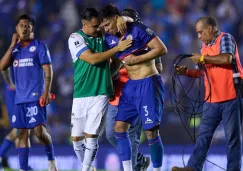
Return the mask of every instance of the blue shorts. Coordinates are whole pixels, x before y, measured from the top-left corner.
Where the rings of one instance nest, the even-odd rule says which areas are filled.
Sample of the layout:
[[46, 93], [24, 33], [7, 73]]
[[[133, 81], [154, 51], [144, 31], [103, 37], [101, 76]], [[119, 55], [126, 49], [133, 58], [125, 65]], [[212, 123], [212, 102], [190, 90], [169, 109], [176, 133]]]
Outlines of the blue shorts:
[[142, 121], [143, 129], [148, 130], [155, 127], [160, 125], [162, 115], [163, 111], [164, 91], [163, 83], [160, 75], [155, 75], [150, 77], [139, 80], [130, 80], [123, 86], [122, 93], [118, 106], [118, 112], [116, 117], [116, 121], [121, 121], [129, 123], [133, 125], [137, 123], [138, 117], [140, 117]]
[[5, 88], [4, 92], [5, 94], [5, 102], [6, 106], [9, 119], [11, 119], [12, 116], [14, 111], [14, 106], [15, 106], [14, 102], [15, 94], [15, 90], [11, 90], [10, 91], [9, 86], [6, 85]]
[[18, 104], [15, 105], [14, 113], [11, 119], [11, 127], [13, 128], [17, 128], [22, 129], [26, 128], [30, 129], [35, 127], [41, 124], [45, 126], [46, 124], [46, 106], [42, 107], [39, 105], [39, 101], [35, 101], [35, 102], [26, 103]]

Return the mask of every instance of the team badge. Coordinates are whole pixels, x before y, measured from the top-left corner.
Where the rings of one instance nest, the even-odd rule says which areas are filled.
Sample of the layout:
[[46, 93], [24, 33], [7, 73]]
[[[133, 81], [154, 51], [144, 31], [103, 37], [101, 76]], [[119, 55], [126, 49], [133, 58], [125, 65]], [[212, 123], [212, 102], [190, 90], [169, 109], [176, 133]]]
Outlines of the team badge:
[[36, 50], [36, 46], [31, 46], [29, 49], [30, 52], [34, 52]]
[[128, 39], [133, 40], [133, 36], [130, 34], [128, 35], [127, 35], [126, 39]]
[[12, 123], [15, 123], [16, 119], [16, 116], [14, 114], [12, 117]]

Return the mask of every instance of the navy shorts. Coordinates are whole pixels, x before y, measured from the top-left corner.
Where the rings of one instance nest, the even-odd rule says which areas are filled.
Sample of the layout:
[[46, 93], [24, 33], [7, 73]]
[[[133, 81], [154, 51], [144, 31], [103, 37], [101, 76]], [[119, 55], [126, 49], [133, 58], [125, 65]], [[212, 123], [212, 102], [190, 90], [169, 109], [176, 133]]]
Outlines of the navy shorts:
[[122, 93], [118, 106], [118, 112], [116, 117], [116, 121], [121, 121], [129, 123], [135, 125], [139, 117], [141, 118], [144, 130], [148, 130], [155, 127], [160, 125], [161, 120], [163, 111], [164, 91], [163, 83], [160, 75], [155, 75], [150, 77], [139, 80], [130, 80], [123, 86]]
[[18, 104], [15, 105], [14, 114], [12, 115], [11, 122], [11, 127], [13, 128], [17, 128], [22, 129], [26, 128], [30, 129], [35, 127], [41, 124], [45, 126], [46, 124], [46, 106], [42, 107], [39, 105], [39, 101], [35, 101], [35, 102], [26, 103]]

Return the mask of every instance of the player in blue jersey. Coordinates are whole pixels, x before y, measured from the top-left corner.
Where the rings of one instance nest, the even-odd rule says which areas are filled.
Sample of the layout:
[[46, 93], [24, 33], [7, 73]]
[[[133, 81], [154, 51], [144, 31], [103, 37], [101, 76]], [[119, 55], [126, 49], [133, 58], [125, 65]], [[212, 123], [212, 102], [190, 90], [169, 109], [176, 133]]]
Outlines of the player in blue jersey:
[[28, 159], [30, 147], [29, 136], [29, 129], [33, 129], [34, 133], [41, 143], [45, 146], [45, 150], [48, 157], [48, 171], [57, 171], [56, 161], [54, 155], [54, 151], [52, 141], [50, 136], [47, 132], [45, 127], [46, 121], [46, 107], [41, 107], [39, 103], [39, 99], [42, 98], [45, 106], [50, 103], [50, 93], [52, 78], [52, 71], [51, 60], [48, 48], [42, 43], [34, 38], [32, 35], [34, 27], [34, 21], [29, 15], [22, 15], [17, 19], [16, 26], [16, 33], [13, 34], [12, 41], [9, 48], [0, 61], [0, 69], [3, 71], [7, 69], [12, 65], [14, 74], [14, 81], [16, 89], [15, 100], [15, 106], [14, 113], [10, 119], [11, 127], [18, 129], [18, 135], [19, 141], [18, 146], [20, 171], [24, 171], [28, 170]]
[[[155, 62], [154, 59], [167, 53], [167, 49], [160, 39], [155, 34], [151, 29], [140, 23], [127, 23], [127, 28], [126, 32], [123, 36], [126, 38], [131, 38], [133, 41], [132, 46], [123, 52], [116, 53], [117, 57], [122, 60], [130, 78], [130, 79], [123, 87], [121, 96], [118, 107], [118, 112], [116, 117], [115, 130], [117, 142], [117, 148], [123, 164], [124, 171], [132, 171], [131, 150], [131, 144], [127, 132], [131, 124], [134, 125], [137, 121], [139, 117], [142, 121], [143, 128], [149, 142], [151, 158], [153, 165], [153, 171], [160, 171], [162, 166], [163, 149], [162, 142], [159, 133], [159, 127], [162, 115], [164, 90], [162, 81], [155, 66]], [[106, 44], [109, 49], [116, 46], [122, 36], [122, 35], [117, 28], [117, 19], [120, 14], [119, 10], [114, 6], [110, 4], [100, 10], [100, 16], [102, 21], [102, 25], [104, 28], [106, 33]]]

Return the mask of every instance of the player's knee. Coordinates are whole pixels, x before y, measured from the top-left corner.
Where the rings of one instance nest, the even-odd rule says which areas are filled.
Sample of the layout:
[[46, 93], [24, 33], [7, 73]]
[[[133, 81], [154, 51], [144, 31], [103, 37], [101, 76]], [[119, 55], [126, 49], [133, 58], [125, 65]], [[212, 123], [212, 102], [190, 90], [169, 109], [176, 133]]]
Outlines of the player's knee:
[[159, 133], [159, 129], [156, 129], [155, 128], [148, 130], [144, 131], [146, 136], [148, 140], [153, 139], [157, 137], [158, 137]]
[[83, 137], [71, 137], [72, 139], [72, 141], [79, 142], [77, 141], [81, 141], [85, 138]]
[[34, 133], [37, 138], [40, 139], [45, 136], [46, 132], [47, 133], [45, 129], [45, 128], [42, 127], [44, 126], [38, 126], [34, 128]]
[[19, 139], [28, 139], [29, 133], [28, 129], [19, 129], [18, 134]]
[[17, 137], [18, 136], [17, 131], [18, 133], [17, 129], [12, 129], [12, 131], [6, 136], [6, 140], [7, 139], [11, 141], [14, 141]]

